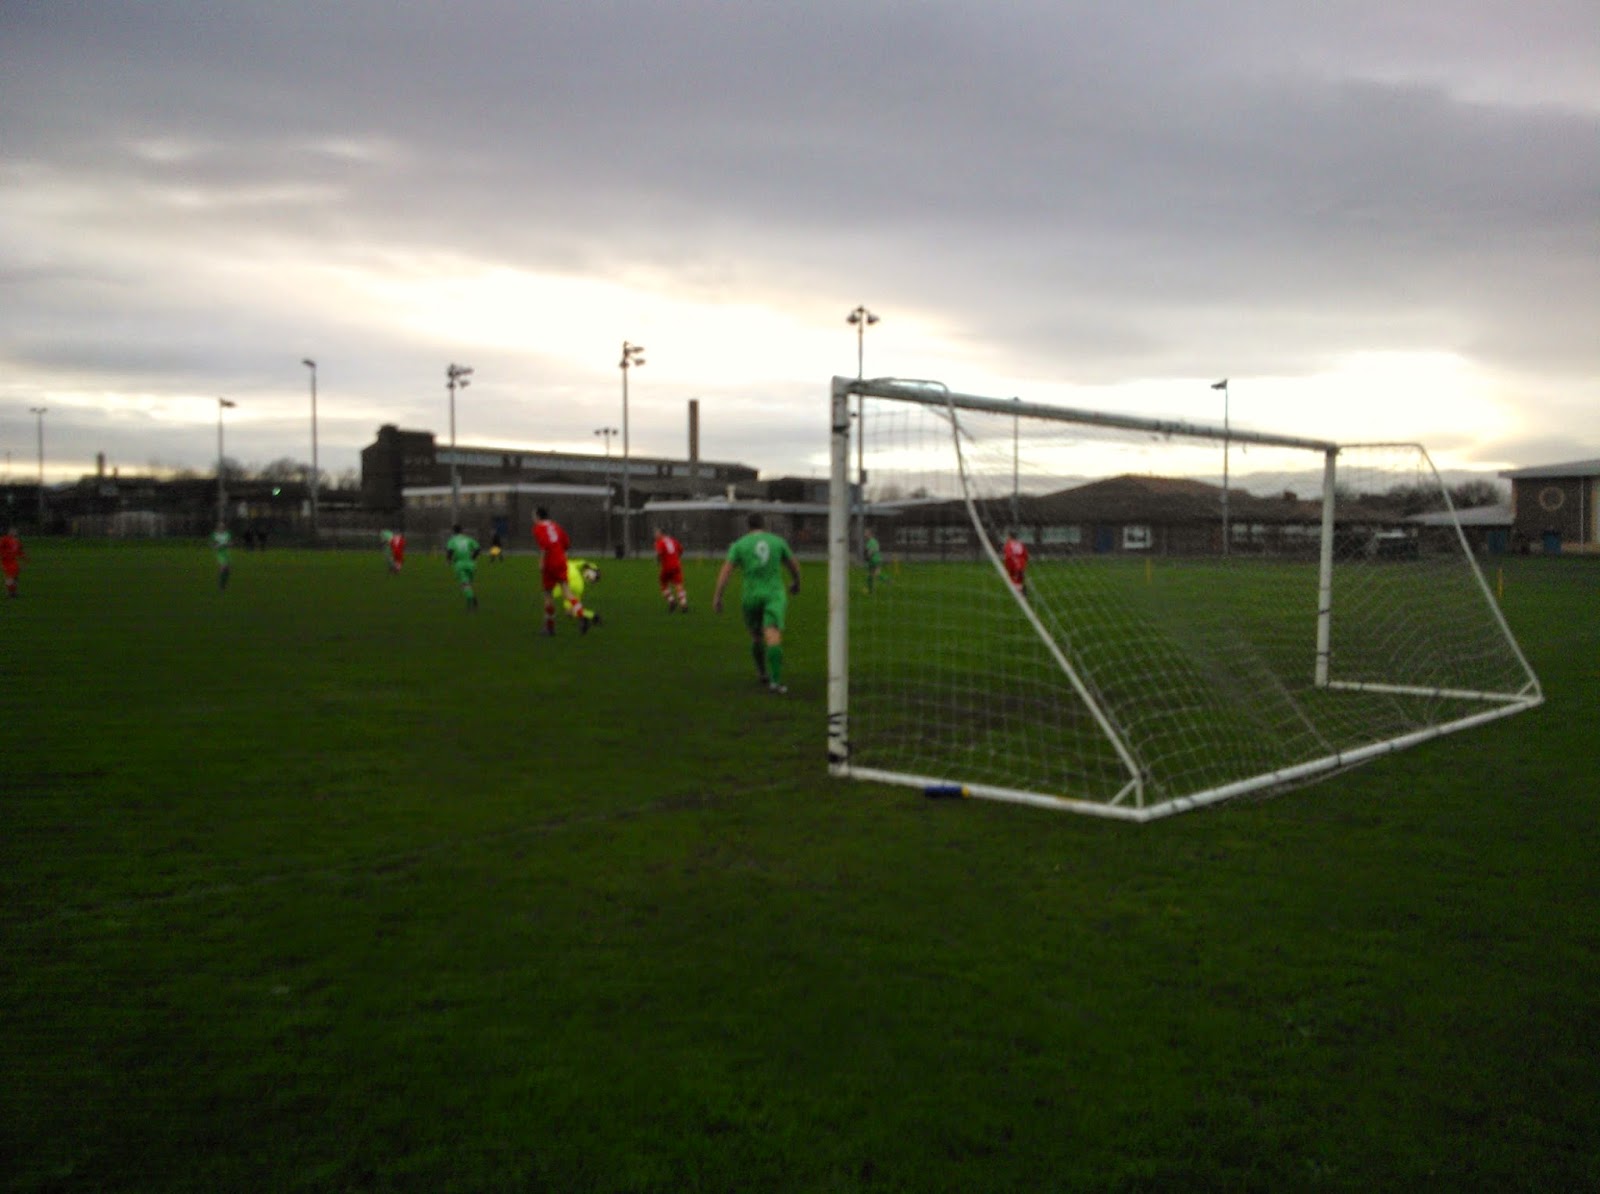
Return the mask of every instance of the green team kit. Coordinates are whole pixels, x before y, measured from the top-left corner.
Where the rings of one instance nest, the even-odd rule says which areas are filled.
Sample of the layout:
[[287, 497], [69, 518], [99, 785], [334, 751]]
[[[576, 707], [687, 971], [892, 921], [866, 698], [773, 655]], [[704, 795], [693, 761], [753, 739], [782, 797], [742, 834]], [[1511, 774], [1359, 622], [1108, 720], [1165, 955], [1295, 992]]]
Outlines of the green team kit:
[[753, 634], [760, 634], [764, 627], [770, 626], [784, 631], [788, 597], [782, 570], [783, 559], [793, 557], [788, 544], [779, 536], [767, 531], [751, 531], [737, 540], [730, 546], [727, 557], [742, 573], [742, 610], [745, 622]]
[[478, 603], [474, 588], [476, 561], [481, 549], [477, 541], [467, 534], [457, 531], [446, 543], [445, 552], [456, 579], [466, 597], [469, 610], [477, 608]]
[[[783, 655], [781, 636], [785, 623], [789, 592], [784, 583], [784, 562], [794, 565], [792, 551], [784, 538], [764, 530], [752, 530], [734, 542], [728, 550], [727, 561], [742, 572], [742, 591], [741, 608], [744, 621], [752, 637], [751, 652], [759, 676], [775, 692], [787, 692], [782, 683]], [[769, 629], [777, 632], [775, 641], [765, 641]]]

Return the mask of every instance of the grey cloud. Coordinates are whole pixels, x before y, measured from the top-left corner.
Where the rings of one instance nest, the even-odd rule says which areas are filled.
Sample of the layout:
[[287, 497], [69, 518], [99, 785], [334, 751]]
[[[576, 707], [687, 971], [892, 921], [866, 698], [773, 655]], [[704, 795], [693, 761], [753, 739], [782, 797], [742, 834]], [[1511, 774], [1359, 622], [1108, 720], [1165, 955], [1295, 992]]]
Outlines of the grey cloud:
[[[0, 59], [20, 103], [0, 118], [11, 156], [101, 200], [80, 213], [85, 232], [182, 253], [191, 245], [392, 246], [604, 277], [641, 262], [670, 274], [685, 296], [750, 298], [793, 308], [859, 302], [936, 317], [1020, 372], [1088, 384], [1216, 369], [1292, 375], [1364, 349], [1452, 348], [1497, 371], [1584, 378], [1600, 374], [1600, 98], [1585, 91], [1597, 35], [1581, 4], [1326, 4], [1307, 9], [1257, 1], [1224, 5], [978, 4], [467, 4], [450, 7], [152, 4], [112, 12], [36, 6], [9, 18]], [[237, 294], [189, 294], [62, 244], [40, 251], [5, 245], [0, 285], [29, 308], [6, 348], [13, 360], [164, 377], [177, 360], [202, 376], [228, 363], [242, 376], [317, 329]], [[433, 357], [355, 316], [339, 332], [391, 389]], [[74, 316], [97, 326], [81, 350], [58, 323]], [[185, 327], [204, 315], [218, 334], [198, 347]], [[1532, 102], [1538, 70], [1550, 75], [1549, 102]], [[146, 291], [131, 312], [118, 287]]]

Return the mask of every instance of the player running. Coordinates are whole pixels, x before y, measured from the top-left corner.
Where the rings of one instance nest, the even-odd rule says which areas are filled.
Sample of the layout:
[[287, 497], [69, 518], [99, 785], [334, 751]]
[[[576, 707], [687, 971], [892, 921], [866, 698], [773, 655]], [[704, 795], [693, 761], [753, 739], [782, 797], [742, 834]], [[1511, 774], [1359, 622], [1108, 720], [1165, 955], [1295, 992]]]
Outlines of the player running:
[[465, 596], [468, 610], [476, 610], [479, 604], [474, 585], [477, 559], [481, 549], [477, 541], [463, 532], [462, 526], [458, 523], [453, 526], [453, 533], [445, 547], [445, 554], [456, 580]]
[[567, 564], [567, 576], [564, 586], [564, 606], [567, 613], [579, 621], [580, 634], [586, 634], [592, 625], [597, 626], [601, 624], [601, 615], [585, 605], [583, 601], [586, 585], [597, 583], [600, 578], [600, 568], [592, 562], [577, 558], [570, 558]]
[[211, 543], [218, 566], [218, 582], [219, 592], [227, 589], [231, 573], [231, 556], [232, 536], [224, 524], [219, 523], [211, 537]]
[[18, 580], [21, 562], [28, 558], [14, 527], [8, 527], [3, 535], [0, 535], [0, 574], [3, 574], [7, 599], [19, 597]]
[[[785, 624], [788, 595], [798, 595], [800, 588], [800, 569], [790, 547], [783, 538], [764, 529], [764, 519], [759, 512], [748, 515], [749, 531], [731, 545], [715, 586], [712, 603], [714, 612], [721, 614], [723, 593], [735, 567], [742, 572], [742, 615], [751, 636], [751, 652], [760, 680], [773, 693], [784, 694], [782, 637]], [[790, 573], [793, 582], [785, 593], [780, 565]]]
[[1019, 594], [1026, 595], [1026, 572], [1029, 561], [1029, 553], [1027, 548], [1017, 537], [1014, 531], [1008, 531], [1002, 553], [1002, 560], [1007, 574], [1013, 586]]
[[682, 571], [682, 560], [683, 548], [681, 542], [659, 527], [655, 529], [655, 551], [659, 566], [659, 583], [669, 614], [676, 609], [688, 613], [688, 606]]
[[567, 598], [568, 560], [566, 555], [571, 542], [564, 529], [550, 517], [547, 507], [536, 508], [536, 519], [532, 527], [532, 536], [542, 552], [541, 583], [544, 594], [544, 633], [549, 636], [555, 635], [555, 593], [561, 592], [564, 602]]
[[403, 569], [406, 543], [404, 534], [400, 531], [384, 531], [383, 536], [388, 556], [388, 569], [391, 575], [399, 573]]

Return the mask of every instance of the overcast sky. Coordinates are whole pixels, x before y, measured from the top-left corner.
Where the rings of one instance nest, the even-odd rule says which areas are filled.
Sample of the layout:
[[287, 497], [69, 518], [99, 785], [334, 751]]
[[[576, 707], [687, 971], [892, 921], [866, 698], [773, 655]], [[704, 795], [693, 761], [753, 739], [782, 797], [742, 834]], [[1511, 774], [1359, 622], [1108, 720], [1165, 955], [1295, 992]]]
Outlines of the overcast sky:
[[1264, 430], [1335, 439], [1422, 439], [1444, 467], [1492, 469], [1600, 456], [1600, 18], [1592, 0], [1226, 0], [1222, 2], [927, 0], [773, 3], [457, 0], [453, 3], [0, 0], [0, 441], [15, 477], [35, 476], [38, 405], [51, 479], [88, 472], [98, 451], [125, 472], [215, 465], [218, 395], [228, 396], [227, 453], [245, 462], [310, 458], [309, 356], [318, 362], [320, 464], [337, 474], [387, 421], [448, 436], [447, 364], [476, 368], [456, 407], [460, 442], [601, 450], [594, 429], [621, 425], [621, 342], [645, 344], [646, 364], [630, 375], [630, 440], [634, 454], [685, 454], [688, 398], [701, 398], [702, 456], [754, 465], [765, 475], [825, 475], [827, 382], [858, 366], [848, 311], [863, 303], [882, 318], [865, 336], [867, 374], [938, 379], [961, 391], [1221, 422], [1215, 379], [1229, 376], [1232, 420]]

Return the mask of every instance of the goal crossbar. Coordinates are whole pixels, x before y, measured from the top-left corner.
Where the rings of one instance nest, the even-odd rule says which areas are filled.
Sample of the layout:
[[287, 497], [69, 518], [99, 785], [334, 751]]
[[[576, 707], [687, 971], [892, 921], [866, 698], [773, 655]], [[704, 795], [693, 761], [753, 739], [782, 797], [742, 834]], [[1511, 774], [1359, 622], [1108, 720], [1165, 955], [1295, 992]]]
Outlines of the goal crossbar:
[[1339, 448], [1334, 442], [1172, 420], [1165, 420], [1029, 402], [1018, 399], [988, 397], [947, 391], [936, 383], [884, 378], [870, 379], [836, 377], [832, 380], [835, 394], [882, 398], [934, 407], [978, 411], [1007, 416], [1032, 417], [1169, 436], [1209, 440], [1227, 440], [1231, 443], [1294, 448], [1323, 452]]

